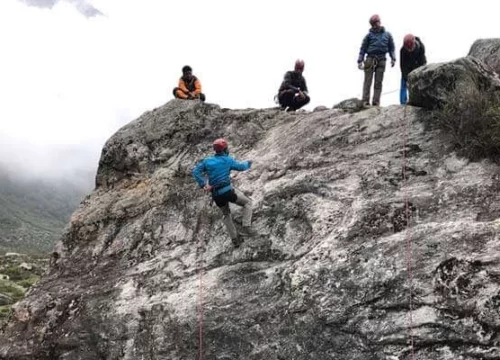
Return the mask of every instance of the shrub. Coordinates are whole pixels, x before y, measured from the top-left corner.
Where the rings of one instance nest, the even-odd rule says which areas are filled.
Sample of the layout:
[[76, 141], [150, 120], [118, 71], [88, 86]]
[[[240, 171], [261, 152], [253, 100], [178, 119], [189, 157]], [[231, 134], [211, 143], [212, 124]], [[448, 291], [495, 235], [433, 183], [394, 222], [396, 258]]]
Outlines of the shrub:
[[38, 282], [39, 278], [39, 276], [35, 275], [31, 275], [30, 277], [19, 281], [16, 283], [26, 289], [28, 289], [36, 283]]
[[9, 316], [11, 308], [11, 305], [2, 305], [4, 306], [0, 306], [0, 319], [7, 318]]
[[500, 161], [500, 96], [494, 92], [481, 92], [475, 89], [469, 89], [465, 90], [456, 90], [451, 100], [436, 111], [433, 117], [434, 125], [441, 129], [447, 137], [449, 137], [459, 155], [466, 157], [474, 161], [484, 158], [488, 158], [496, 162]]
[[12, 298], [14, 302], [16, 302], [20, 300], [24, 297], [25, 290], [21, 288], [13, 282], [4, 280], [0, 280], [0, 293], [7, 295]]

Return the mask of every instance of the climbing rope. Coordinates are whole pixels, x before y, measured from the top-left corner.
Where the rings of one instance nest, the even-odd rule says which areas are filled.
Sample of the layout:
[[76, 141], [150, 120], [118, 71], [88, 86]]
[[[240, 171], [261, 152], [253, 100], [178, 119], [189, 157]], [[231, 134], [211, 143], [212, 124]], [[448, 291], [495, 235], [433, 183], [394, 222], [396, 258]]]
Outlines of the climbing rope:
[[201, 259], [200, 263], [199, 278], [199, 305], [198, 303], [199, 311], [199, 360], [203, 360], [203, 322], [204, 318], [203, 307], [203, 272], [204, 268], [203, 259], [204, 244], [203, 240], [200, 240], [201, 245], [200, 254]]
[[203, 343], [204, 323], [203, 294], [203, 278], [205, 265], [203, 256], [205, 251], [205, 244], [204, 237], [198, 235], [203, 221], [203, 217], [205, 217], [209, 206], [212, 206], [209, 199], [204, 205], [202, 211], [200, 211], [198, 217], [194, 235], [199, 237], [199, 250], [198, 248], [199, 256], [199, 285], [198, 308], [198, 314], [199, 336], [199, 360], [203, 360]]
[[406, 152], [409, 129], [409, 120], [407, 114], [407, 108], [405, 105], [403, 114], [405, 126], [405, 133], [403, 139], [403, 162], [404, 194], [405, 210], [407, 227], [406, 230], [406, 254], [409, 288], [409, 322], [408, 329], [410, 340], [411, 360], [414, 360], [414, 350], [413, 327], [413, 320], [412, 316], [413, 306], [412, 296], [413, 288], [412, 261], [412, 245], [411, 222], [411, 217], [409, 207], [407, 178], [406, 173]]
[[381, 96], [387, 95], [393, 93], [398, 92], [396, 91], [400, 91], [400, 89], [396, 89], [392, 90], [382, 93]]

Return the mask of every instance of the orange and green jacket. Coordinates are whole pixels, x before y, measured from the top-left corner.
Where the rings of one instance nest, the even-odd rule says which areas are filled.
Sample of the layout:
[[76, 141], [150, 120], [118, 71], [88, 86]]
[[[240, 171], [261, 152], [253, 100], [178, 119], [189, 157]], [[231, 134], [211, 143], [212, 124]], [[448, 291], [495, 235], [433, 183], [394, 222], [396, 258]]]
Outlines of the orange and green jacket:
[[202, 91], [201, 83], [196, 76], [193, 76], [193, 77], [190, 82], [186, 82], [183, 77], [180, 78], [178, 84], [178, 88], [182, 91], [177, 91], [178, 96], [179, 96], [186, 99], [188, 98], [188, 93], [193, 91], [195, 95], [199, 95]]

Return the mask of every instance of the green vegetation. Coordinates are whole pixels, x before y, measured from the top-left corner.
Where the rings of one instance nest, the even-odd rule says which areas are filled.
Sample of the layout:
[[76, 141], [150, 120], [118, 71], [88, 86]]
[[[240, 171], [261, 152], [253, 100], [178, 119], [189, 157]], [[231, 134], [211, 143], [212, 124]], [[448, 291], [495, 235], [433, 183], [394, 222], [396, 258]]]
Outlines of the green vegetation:
[[26, 289], [30, 288], [30, 287], [36, 283], [37, 283], [40, 278], [40, 277], [36, 275], [32, 275], [27, 278], [20, 280], [16, 283]]
[[0, 306], [0, 323], [3, 319], [4, 321], [9, 316], [11, 308], [11, 305], [2, 305], [4, 306]]
[[23, 298], [27, 290], [39, 280], [41, 275], [47, 267], [48, 263], [48, 258], [41, 256], [36, 256], [21, 254], [9, 254], [9, 256], [0, 256], [0, 299], [2, 302], [0, 305], [0, 325], [8, 318], [10, 311], [12, 305]]
[[432, 124], [441, 129], [452, 142], [458, 154], [474, 161], [487, 158], [496, 162], [500, 161], [500, 97], [497, 93], [491, 92], [481, 93], [476, 90], [469, 90], [465, 91], [456, 91], [453, 100], [444, 105], [440, 110], [436, 111]]
[[24, 288], [20, 288], [17, 284], [8, 280], [0, 280], [0, 293], [8, 296], [15, 302], [23, 298], [25, 292]]

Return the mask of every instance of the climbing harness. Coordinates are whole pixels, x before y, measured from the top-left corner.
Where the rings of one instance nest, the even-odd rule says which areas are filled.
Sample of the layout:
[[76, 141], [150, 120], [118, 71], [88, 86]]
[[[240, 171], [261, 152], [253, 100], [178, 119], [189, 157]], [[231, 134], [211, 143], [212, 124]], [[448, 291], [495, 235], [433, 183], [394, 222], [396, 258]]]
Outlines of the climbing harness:
[[403, 177], [404, 181], [403, 185], [404, 189], [403, 193], [404, 193], [405, 210], [407, 227], [406, 232], [406, 252], [407, 264], [409, 287], [409, 321], [408, 330], [410, 338], [411, 360], [414, 360], [414, 350], [413, 327], [413, 317], [412, 319], [413, 304], [412, 300], [413, 294], [412, 258], [412, 247], [411, 224], [411, 216], [409, 212], [408, 187], [406, 172], [406, 150], [408, 138], [409, 126], [409, 121], [407, 115], [407, 107], [405, 106], [403, 113], [405, 128], [405, 132], [403, 140]]

